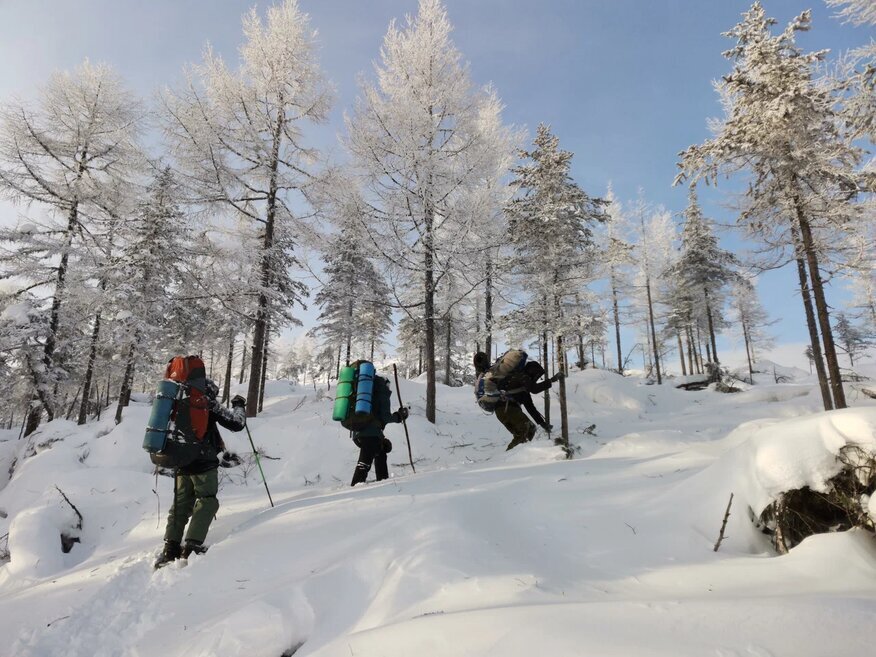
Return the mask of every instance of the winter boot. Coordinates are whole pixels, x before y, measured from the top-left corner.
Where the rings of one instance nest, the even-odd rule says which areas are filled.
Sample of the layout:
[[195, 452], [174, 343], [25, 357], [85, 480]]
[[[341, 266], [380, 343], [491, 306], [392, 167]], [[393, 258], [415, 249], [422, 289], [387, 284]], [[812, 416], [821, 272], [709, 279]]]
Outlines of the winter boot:
[[202, 544], [202, 542], [196, 540], [188, 539], [183, 546], [181, 555], [183, 559], [187, 559], [192, 554], [202, 554], [207, 551], [207, 547]]
[[160, 568], [175, 560], [180, 558], [181, 554], [181, 546], [178, 541], [166, 540], [164, 548], [162, 553], [156, 561], [153, 568], [157, 569]]

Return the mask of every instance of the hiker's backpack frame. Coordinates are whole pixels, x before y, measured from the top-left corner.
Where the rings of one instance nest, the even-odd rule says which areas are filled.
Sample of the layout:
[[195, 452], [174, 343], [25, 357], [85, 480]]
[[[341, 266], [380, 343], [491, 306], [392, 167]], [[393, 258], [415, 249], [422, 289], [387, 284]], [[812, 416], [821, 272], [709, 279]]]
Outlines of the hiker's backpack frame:
[[475, 385], [475, 392], [476, 400], [481, 409], [488, 413], [493, 413], [500, 404], [509, 402], [511, 396], [525, 390], [523, 386], [508, 387], [509, 381], [514, 374], [522, 372], [528, 359], [527, 353], [522, 350], [512, 349], [507, 351], [498, 358], [489, 369], [480, 376]]
[[185, 467], [196, 460], [215, 458], [217, 452], [215, 446], [205, 440], [209, 424], [209, 399], [206, 393], [206, 370], [202, 359], [198, 356], [176, 356], [169, 361], [165, 371], [165, 378], [159, 384], [142, 446], [149, 454], [154, 465], [167, 468]]
[[359, 361], [354, 364], [341, 369], [333, 412], [333, 420], [339, 421], [344, 428], [354, 432], [363, 430], [370, 426], [376, 426], [382, 429], [388, 421], [391, 392], [387, 381], [376, 374], [376, 369], [370, 361]]

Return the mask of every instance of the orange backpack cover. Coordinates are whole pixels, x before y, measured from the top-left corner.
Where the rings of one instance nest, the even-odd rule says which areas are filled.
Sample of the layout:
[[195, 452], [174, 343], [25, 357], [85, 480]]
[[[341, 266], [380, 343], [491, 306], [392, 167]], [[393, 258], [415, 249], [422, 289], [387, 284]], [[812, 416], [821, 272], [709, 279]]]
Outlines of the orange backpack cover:
[[199, 356], [177, 356], [171, 359], [166, 367], [165, 378], [182, 384], [185, 393], [183, 397], [177, 400], [172, 417], [176, 425], [177, 430], [190, 440], [202, 441], [207, 431], [209, 416], [209, 400], [206, 394], [206, 372], [204, 362]]

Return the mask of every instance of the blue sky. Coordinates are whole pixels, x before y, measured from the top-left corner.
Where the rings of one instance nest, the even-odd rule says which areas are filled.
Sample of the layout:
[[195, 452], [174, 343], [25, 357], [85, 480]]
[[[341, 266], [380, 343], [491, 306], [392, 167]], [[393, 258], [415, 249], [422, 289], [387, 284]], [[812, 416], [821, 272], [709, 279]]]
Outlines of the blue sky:
[[[686, 203], [685, 189], [671, 188], [678, 151], [707, 137], [706, 119], [721, 112], [710, 82], [730, 70], [721, 54], [731, 43], [720, 35], [734, 25], [751, 3], [732, 0], [445, 0], [457, 46], [470, 63], [473, 79], [480, 84], [493, 83], [506, 106], [505, 120], [533, 131], [540, 121], [551, 124], [563, 147], [575, 153], [573, 174], [590, 194], [603, 194], [609, 180], [621, 200], [632, 199], [641, 186], [647, 199], [678, 213]], [[147, 2], [96, 0], [75, 3], [58, 0], [0, 0], [0, 100], [13, 95], [29, 98], [54, 69], [74, 67], [86, 57], [113, 65], [135, 91], [149, 98], [158, 87], [177, 82], [184, 63], [198, 61], [207, 41], [228, 59], [234, 59], [241, 39], [240, 16], [254, 3], [250, 0], [151, 0]], [[416, 0], [299, 0], [320, 35], [322, 65], [339, 92], [330, 124], [313, 132], [314, 145], [336, 152], [342, 114], [355, 101], [357, 73], [369, 73], [389, 21], [416, 10]], [[804, 48], [842, 51], [862, 44], [874, 36], [872, 28], [842, 24], [820, 0], [764, 0], [766, 11], [783, 25], [802, 10], [812, 8], [814, 28], [799, 40]], [[782, 343], [805, 340], [805, 329], [791, 269], [762, 276], [760, 286], [772, 314], [783, 319], [776, 329]], [[734, 217], [721, 207], [724, 190], [701, 195], [707, 214], [728, 224]], [[739, 248], [739, 237], [729, 233], [722, 238], [726, 246]], [[0, 220], [9, 221], [16, 211], [0, 206]]]

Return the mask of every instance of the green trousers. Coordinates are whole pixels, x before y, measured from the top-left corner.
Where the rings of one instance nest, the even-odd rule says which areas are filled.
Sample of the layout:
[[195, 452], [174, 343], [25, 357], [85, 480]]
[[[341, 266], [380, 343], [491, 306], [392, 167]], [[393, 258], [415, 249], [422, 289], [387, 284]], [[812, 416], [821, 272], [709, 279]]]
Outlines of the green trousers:
[[190, 475], [176, 474], [174, 500], [169, 512], [164, 539], [168, 541], [182, 542], [185, 531], [185, 540], [203, 543], [206, 538], [210, 525], [218, 510], [219, 504], [217, 497], [218, 487], [218, 475], [216, 468], [203, 473]]
[[512, 433], [513, 437], [512, 441], [507, 446], [506, 451], [511, 449], [520, 444], [532, 440], [536, 432], [536, 428], [532, 421], [525, 415], [521, 407], [515, 403], [502, 403], [496, 409], [495, 413], [497, 417], [507, 430]]

